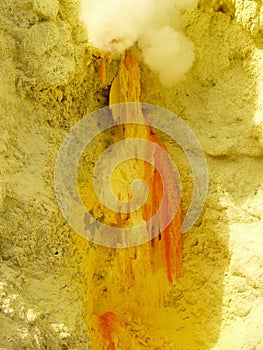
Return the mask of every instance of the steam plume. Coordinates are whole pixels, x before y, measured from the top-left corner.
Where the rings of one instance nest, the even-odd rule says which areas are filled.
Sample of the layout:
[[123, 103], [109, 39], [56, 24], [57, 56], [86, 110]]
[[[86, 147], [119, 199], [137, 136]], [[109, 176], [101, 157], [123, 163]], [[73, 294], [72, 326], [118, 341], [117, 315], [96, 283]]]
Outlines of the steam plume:
[[144, 60], [146, 64], [159, 75], [161, 81], [164, 85], [171, 86], [176, 82], [183, 79], [184, 75], [191, 66], [194, 59], [194, 48], [192, 42], [181, 32], [182, 10], [189, 10], [194, 6], [197, 0], [81, 0], [81, 18], [87, 27], [90, 43], [95, 47], [106, 52], [117, 53], [121, 53], [132, 46], [136, 41], [141, 49]]

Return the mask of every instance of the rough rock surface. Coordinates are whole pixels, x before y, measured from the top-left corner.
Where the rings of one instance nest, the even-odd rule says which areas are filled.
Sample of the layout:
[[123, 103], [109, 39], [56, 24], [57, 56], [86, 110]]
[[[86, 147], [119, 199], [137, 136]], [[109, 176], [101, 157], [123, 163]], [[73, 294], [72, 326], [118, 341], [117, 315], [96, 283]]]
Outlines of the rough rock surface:
[[[1, 313], [0, 348], [5, 350], [22, 349], [89, 349], [90, 343], [86, 318], [87, 290], [93, 271], [95, 250], [72, 231], [63, 218], [56, 203], [53, 185], [53, 173], [57, 151], [68, 130], [88, 112], [107, 104], [108, 88], [116, 72], [117, 62], [107, 63], [107, 81], [101, 86], [97, 72], [101, 58], [88, 47], [86, 34], [78, 19], [78, 2], [74, 0], [1, 0], [0, 37], [1, 49], [0, 82], [0, 200], [1, 268], [0, 297]], [[185, 237], [183, 275], [170, 293], [166, 308], [160, 310], [157, 316], [163, 323], [155, 335], [164, 331], [176, 345], [171, 349], [241, 349], [246, 350], [263, 349], [262, 325], [263, 275], [263, 101], [262, 85], [263, 57], [262, 51], [263, 25], [263, 7], [261, 1], [239, 0], [200, 0], [196, 9], [186, 16], [185, 32], [195, 45], [196, 57], [194, 65], [187, 75], [186, 81], [170, 89], [164, 89], [147, 67], [142, 65], [142, 101], [164, 106], [180, 116], [197, 135], [207, 158], [210, 181], [209, 193], [202, 217]], [[184, 211], [189, 203], [191, 186], [189, 170], [181, 158], [182, 181], [184, 186]]]

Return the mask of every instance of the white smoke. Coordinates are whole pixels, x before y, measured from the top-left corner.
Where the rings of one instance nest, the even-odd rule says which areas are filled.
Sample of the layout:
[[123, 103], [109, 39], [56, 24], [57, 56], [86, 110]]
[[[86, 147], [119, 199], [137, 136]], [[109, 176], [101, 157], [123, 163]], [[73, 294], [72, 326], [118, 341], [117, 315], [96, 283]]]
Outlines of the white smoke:
[[183, 79], [184, 75], [192, 65], [194, 58], [194, 47], [190, 40], [185, 36], [181, 30], [182, 20], [182, 10], [189, 10], [196, 4], [197, 0], [81, 0], [81, 18], [86, 26], [89, 34], [89, 40], [92, 45], [102, 51], [114, 53], [122, 53], [136, 42], [142, 51], [143, 58], [146, 64], [159, 75], [161, 81], [164, 85], [171, 86], [176, 82]]

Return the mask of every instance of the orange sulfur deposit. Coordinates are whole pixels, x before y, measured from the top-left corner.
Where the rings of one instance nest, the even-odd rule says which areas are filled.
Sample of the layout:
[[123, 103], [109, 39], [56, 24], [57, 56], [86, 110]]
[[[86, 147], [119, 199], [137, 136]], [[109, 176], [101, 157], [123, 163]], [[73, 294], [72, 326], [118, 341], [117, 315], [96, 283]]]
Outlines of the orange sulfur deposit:
[[[156, 254], [158, 258], [158, 264], [162, 265], [165, 261], [167, 277], [170, 284], [173, 284], [179, 275], [180, 269], [182, 262], [182, 235], [181, 231], [182, 221], [182, 214], [181, 207], [179, 207], [177, 212], [171, 223], [165, 228], [164, 232], [161, 232], [158, 237], [153, 240], [152, 243], [153, 250], [156, 250]], [[146, 177], [152, 179], [151, 183], [152, 193], [152, 204], [145, 209], [145, 221], [149, 220], [154, 214], [159, 207], [163, 196], [167, 208], [169, 205], [167, 195], [168, 188], [163, 187], [160, 176], [156, 170], [154, 170], [152, 175], [152, 168], [146, 166]], [[172, 172], [171, 165], [160, 157], [158, 153], [154, 155], [154, 160], [155, 164], [160, 163], [159, 167], [167, 171]], [[154, 134], [150, 134], [148, 139], [165, 149], [164, 145], [161, 142]], [[163, 213], [164, 219], [166, 213]]]
[[[182, 259], [182, 235], [181, 231], [182, 219], [182, 211], [180, 206], [172, 221], [158, 237], [151, 242], [152, 250], [156, 250], [152, 254], [159, 256], [158, 265], [166, 264], [166, 271], [168, 280], [171, 285], [179, 275]], [[140, 88], [140, 74], [137, 62], [132, 56], [130, 52], [127, 52], [124, 61], [121, 65], [120, 70], [112, 85], [110, 95], [110, 104], [125, 102], [139, 102]], [[140, 170], [144, 173], [145, 179], [148, 183], [149, 188], [151, 188], [147, 203], [143, 208], [143, 218], [147, 221], [151, 218], [160, 206], [162, 199], [166, 202], [166, 207], [169, 206], [167, 195], [168, 188], [165, 187], [158, 171], [147, 163], [144, 163], [145, 168]], [[144, 138], [156, 144], [166, 151], [166, 149], [161, 141], [151, 130], [148, 125], [147, 116], [140, 114], [145, 126], [144, 130], [133, 125], [125, 126], [124, 130], [123, 137], [139, 137]], [[170, 163], [163, 159], [158, 151], [153, 155], [155, 167], [160, 168], [169, 173], [173, 173]], [[137, 110], [136, 118], [140, 115]], [[127, 119], [131, 115], [127, 112]], [[128, 119], [131, 123], [136, 121]], [[166, 213], [161, 213], [165, 217]], [[113, 113], [114, 116], [114, 108]]]
[[113, 333], [115, 329], [116, 321], [116, 315], [112, 312], [109, 311], [99, 316], [99, 327], [101, 328], [102, 332], [102, 334], [105, 340], [108, 341], [108, 348], [109, 350], [113, 350], [115, 349], [115, 345], [113, 339]]
[[[139, 246], [121, 249], [106, 248], [97, 246], [95, 251], [96, 259], [94, 270], [94, 278], [89, 289], [89, 301], [93, 301], [92, 311], [89, 309], [93, 345], [95, 349], [106, 350], [124, 349], [128, 350], [146, 348], [154, 349], [157, 341], [147, 335], [148, 329], [154, 326], [152, 316], [156, 308], [162, 306], [169, 289], [169, 285], [174, 284], [179, 274], [182, 261], [182, 235], [181, 231], [182, 219], [181, 205], [180, 204], [173, 219], [163, 232], [153, 232], [159, 228], [147, 226], [149, 237], [156, 237]], [[136, 61], [128, 51], [120, 66], [119, 71], [112, 84], [110, 94], [110, 103], [114, 120], [122, 119], [132, 123], [118, 126], [113, 138], [115, 142], [128, 138], [139, 138], [151, 141], [165, 150], [165, 147], [147, 124], [147, 116], [143, 114], [141, 110], [124, 109], [120, 111], [114, 104], [125, 102], [139, 102], [140, 92], [140, 71]], [[139, 222], [147, 222], [157, 211], [162, 200], [165, 204], [166, 209], [169, 205], [167, 194], [168, 189], [162, 182], [162, 175], [149, 163], [136, 159], [131, 159], [117, 166], [112, 175], [111, 182], [114, 194], [122, 201], [127, 201], [131, 198], [130, 185], [133, 179], [140, 178], [145, 180], [150, 190], [146, 203], [135, 212], [115, 214], [115, 224], [121, 227], [131, 227]], [[148, 155], [153, 159], [153, 163], [165, 171], [172, 172], [171, 166], [161, 155], [158, 150], [153, 154]], [[86, 204], [91, 210], [94, 206], [89, 195], [82, 194]], [[105, 67], [102, 67], [101, 78], [105, 76]], [[166, 220], [166, 212], [162, 212], [162, 220]], [[135, 125], [136, 121], [144, 125]], [[105, 211], [103, 217], [108, 217]], [[148, 152], [147, 148], [144, 152]]]

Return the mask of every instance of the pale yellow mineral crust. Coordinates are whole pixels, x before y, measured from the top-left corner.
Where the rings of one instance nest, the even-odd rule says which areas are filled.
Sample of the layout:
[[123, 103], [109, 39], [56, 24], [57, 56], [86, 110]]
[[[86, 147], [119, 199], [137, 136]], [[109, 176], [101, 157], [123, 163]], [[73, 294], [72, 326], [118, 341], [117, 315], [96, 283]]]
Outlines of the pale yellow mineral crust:
[[[0, 348], [16, 350], [57, 349], [90, 349], [91, 315], [105, 313], [112, 305], [119, 316], [123, 307], [122, 299], [126, 297], [134, 313], [125, 318], [118, 317], [116, 344], [119, 338], [126, 338], [132, 350], [195, 350], [262, 349], [263, 301], [262, 297], [263, 197], [262, 171], [263, 143], [263, 53], [262, 49], [263, 11], [262, 1], [242, 0], [200, 0], [197, 7], [184, 17], [183, 30], [195, 45], [195, 61], [184, 82], [168, 90], [160, 85], [158, 78], [146, 65], [140, 63], [141, 87], [140, 101], [159, 105], [175, 113], [190, 126], [198, 138], [207, 157], [210, 182], [207, 200], [202, 217], [184, 237], [184, 261], [182, 275], [166, 298], [165, 307], [159, 308], [164, 277], [162, 272], [159, 279], [151, 279], [150, 248], [118, 257], [117, 252], [90, 244], [73, 231], [62, 216], [55, 199], [53, 181], [55, 160], [63, 138], [75, 123], [91, 112], [108, 104], [108, 87], [119, 70], [119, 61], [106, 62], [107, 76], [105, 83], [101, 84], [98, 73], [98, 59], [91, 55], [95, 52], [88, 46], [87, 35], [79, 20], [79, 0], [0, 0], [0, 59], [0, 232], [1, 238], [0, 325]], [[180, 151], [169, 140], [165, 143], [171, 154], [175, 154], [182, 177], [184, 212], [190, 203], [192, 190], [191, 171]], [[116, 290], [116, 285], [124, 286], [122, 276], [115, 271], [124, 271], [128, 287], [132, 284], [128, 274], [132, 270], [141, 275], [146, 271], [144, 279], [135, 278], [136, 287]], [[91, 170], [98, 154], [106, 146], [105, 136], [90, 149], [93, 157], [88, 165]], [[150, 303], [156, 307], [143, 311], [142, 305]], [[94, 350], [102, 350], [107, 344], [99, 334], [102, 345]], [[97, 200], [90, 194], [92, 204]], [[146, 317], [136, 318], [141, 312]], [[112, 291], [107, 298], [107, 288]]]

